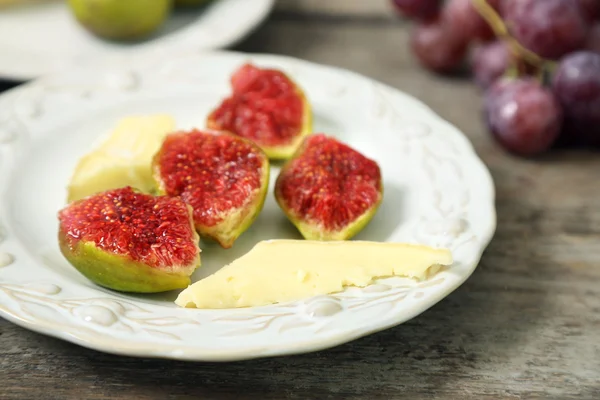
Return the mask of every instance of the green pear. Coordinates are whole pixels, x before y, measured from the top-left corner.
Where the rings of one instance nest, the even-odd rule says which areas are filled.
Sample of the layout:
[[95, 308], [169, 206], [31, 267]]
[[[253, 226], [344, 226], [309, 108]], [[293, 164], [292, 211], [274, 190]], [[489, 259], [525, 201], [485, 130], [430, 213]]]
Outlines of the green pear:
[[172, 0], [67, 0], [71, 10], [77, 20], [87, 29], [94, 34], [100, 37], [113, 40], [133, 40], [147, 36], [164, 23], [172, 8]]

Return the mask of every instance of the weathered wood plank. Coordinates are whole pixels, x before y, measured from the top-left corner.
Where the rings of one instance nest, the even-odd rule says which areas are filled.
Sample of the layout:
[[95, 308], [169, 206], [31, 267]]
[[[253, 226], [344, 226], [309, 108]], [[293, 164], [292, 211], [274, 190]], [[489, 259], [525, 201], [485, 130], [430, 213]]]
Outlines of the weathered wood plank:
[[479, 118], [480, 94], [467, 80], [434, 77], [418, 67], [405, 45], [408, 33], [404, 24], [331, 24], [308, 18], [301, 21], [275, 19], [265, 25], [253, 37], [239, 46], [239, 50], [285, 54], [352, 69], [414, 94], [466, 133], [492, 172], [497, 188], [498, 230], [477, 271], [461, 288], [425, 313], [403, 325], [330, 350], [304, 355], [226, 364], [195, 363], [127, 358], [99, 353], [27, 331], [0, 319], [0, 399], [120, 399], [345, 399], [595, 399], [600, 398], [600, 220], [600, 186], [595, 184], [600, 166], [600, 154], [583, 153], [558, 154], [535, 161], [516, 159], [497, 149]]

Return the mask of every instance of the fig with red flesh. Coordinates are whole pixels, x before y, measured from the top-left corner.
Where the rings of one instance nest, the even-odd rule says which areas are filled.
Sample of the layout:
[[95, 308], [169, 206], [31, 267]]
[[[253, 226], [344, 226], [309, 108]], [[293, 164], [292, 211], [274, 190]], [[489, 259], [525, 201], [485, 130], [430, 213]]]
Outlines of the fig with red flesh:
[[187, 287], [190, 283], [190, 275], [200, 264], [199, 238], [193, 226], [190, 207], [180, 199], [163, 196], [156, 197], [138, 192], [129, 186], [96, 194], [71, 203], [59, 212], [59, 241], [61, 251], [67, 260], [86, 277], [99, 285], [120, 291], [147, 293], [160, 292]]
[[305, 136], [309, 135], [312, 131], [312, 114], [311, 107], [302, 89], [283, 72], [275, 69], [262, 69], [250, 64], [245, 64], [234, 73], [231, 78], [232, 94], [221, 103], [209, 116], [207, 122], [208, 128], [228, 131], [253, 141], [263, 149], [270, 159], [288, 159], [297, 149]]
[[269, 183], [269, 161], [264, 152], [253, 142], [228, 132], [192, 130], [188, 132], [176, 132], [167, 136], [153, 161], [153, 174], [158, 186], [159, 193], [171, 196], [178, 196], [192, 207], [195, 226], [200, 235], [214, 239], [224, 248], [230, 248], [234, 242], [254, 221], [263, 207]]
[[380, 169], [377, 163], [335, 139], [322, 134], [315, 134], [307, 137], [295, 155], [283, 167], [276, 181], [275, 196], [279, 205], [287, 216], [307, 240], [348, 240], [365, 227], [372, 218], [383, 198], [383, 189]]

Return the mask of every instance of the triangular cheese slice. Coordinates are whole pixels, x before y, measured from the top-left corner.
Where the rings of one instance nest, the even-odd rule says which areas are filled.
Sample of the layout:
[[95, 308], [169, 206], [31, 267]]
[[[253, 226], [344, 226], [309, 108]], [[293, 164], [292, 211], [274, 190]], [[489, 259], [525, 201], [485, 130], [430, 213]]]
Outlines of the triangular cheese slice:
[[297, 300], [317, 295], [323, 295], [342, 291], [345, 287], [352, 286], [363, 287], [372, 283], [374, 279], [395, 276], [423, 279], [443, 266], [452, 265], [452, 256], [450, 251], [445, 249], [436, 249], [425, 246], [399, 243], [386, 243], [363, 241], [318, 241], [296, 240], [273, 240], [260, 242], [249, 252], [212, 275], [193, 284], [182, 292], [175, 301], [178, 306], [193, 308], [231, 308], [259, 306]]

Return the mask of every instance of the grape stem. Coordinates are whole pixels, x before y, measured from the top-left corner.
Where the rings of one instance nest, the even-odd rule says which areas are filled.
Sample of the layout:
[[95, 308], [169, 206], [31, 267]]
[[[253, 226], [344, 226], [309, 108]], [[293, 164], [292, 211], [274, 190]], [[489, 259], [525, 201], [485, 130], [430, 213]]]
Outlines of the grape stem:
[[486, 20], [493, 30], [496, 36], [506, 41], [512, 51], [515, 55], [519, 56], [528, 63], [541, 70], [545, 70], [549, 67], [552, 68], [554, 63], [541, 57], [524, 47], [513, 37], [510, 34], [505, 23], [492, 6], [490, 6], [487, 0], [471, 0], [473, 5], [484, 19]]

